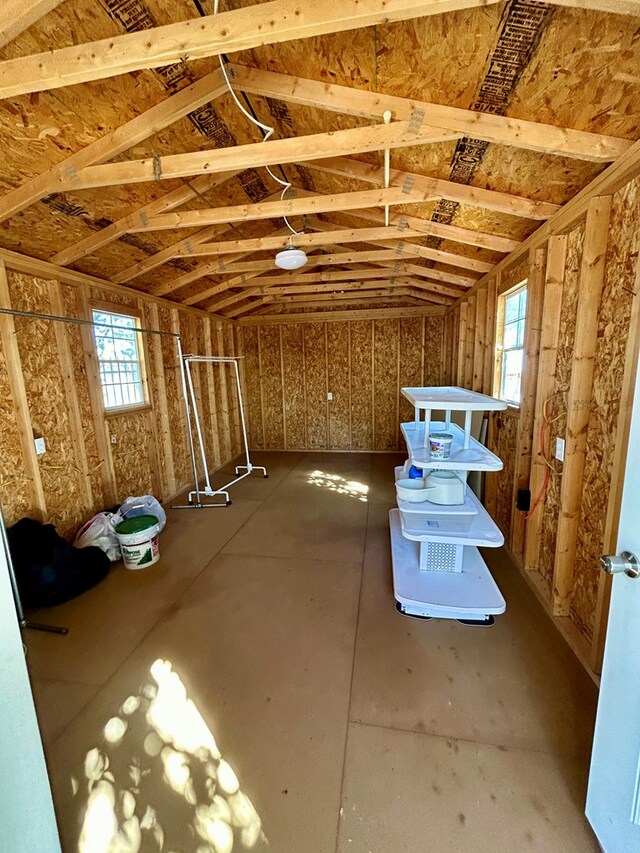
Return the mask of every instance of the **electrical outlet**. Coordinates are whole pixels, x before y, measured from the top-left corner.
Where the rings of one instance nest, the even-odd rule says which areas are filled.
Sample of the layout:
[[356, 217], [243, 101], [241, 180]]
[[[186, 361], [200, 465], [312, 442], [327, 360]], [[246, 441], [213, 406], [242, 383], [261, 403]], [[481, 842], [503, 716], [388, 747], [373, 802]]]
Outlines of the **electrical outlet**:
[[329, 401], [333, 401], [333, 394], [332, 392], [328, 392], [327, 395], [327, 400]]
[[34, 439], [35, 451], [38, 456], [43, 455], [46, 451], [46, 447], [45, 440], [42, 436]]
[[114, 446], [117, 442], [117, 437], [115, 434], [111, 434], [110, 438], [112, 446], [113, 444]]
[[560, 461], [564, 461], [565, 451], [565, 439], [557, 437], [556, 440], [555, 454], [555, 458]]

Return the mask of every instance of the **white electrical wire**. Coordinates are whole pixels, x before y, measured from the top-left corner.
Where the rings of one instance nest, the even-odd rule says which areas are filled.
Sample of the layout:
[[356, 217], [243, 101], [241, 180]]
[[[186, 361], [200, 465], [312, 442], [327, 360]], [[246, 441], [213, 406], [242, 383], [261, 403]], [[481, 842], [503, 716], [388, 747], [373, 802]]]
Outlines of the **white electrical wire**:
[[[222, 56], [218, 55], [221, 70], [228, 89], [236, 105], [245, 116], [255, 125], [266, 132], [262, 142], [267, 142], [275, 132], [275, 127], [263, 123], [249, 113], [237, 96], [233, 88], [226, 69]], [[265, 167], [270, 176], [279, 184], [283, 187], [281, 195], [281, 200], [283, 201], [288, 190], [292, 188], [292, 184], [286, 180], [282, 180], [276, 176], [267, 164]], [[292, 233], [292, 235], [300, 235], [303, 233], [296, 230], [291, 224], [285, 214], [283, 217], [284, 221]], [[219, 0], [214, 0], [214, 15], [218, 15]]]
[[[389, 189], [390, 177], [390, 149], [386, 148], [384, 151], [384, 185], [385, 189]], [[386, 110], [383, 115], [383, 120], [386, 126], [389, 124], [392, 118], [392, 114], [390, 110]], [[385, 227], [389, 227], [389, 204], [385, 204], [384, 208], [385, 216]]]

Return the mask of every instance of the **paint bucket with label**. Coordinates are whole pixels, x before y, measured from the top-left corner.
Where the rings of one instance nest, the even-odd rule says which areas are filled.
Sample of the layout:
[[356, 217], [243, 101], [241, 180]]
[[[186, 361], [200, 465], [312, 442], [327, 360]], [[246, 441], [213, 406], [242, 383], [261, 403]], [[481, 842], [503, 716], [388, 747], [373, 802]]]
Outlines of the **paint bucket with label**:
[[159, 537], [159, 523], [157, 517], [150, 515], [142, 515], [128, 518], [119, 523], [115, 529], [122, 552], [125, 568], [135, 570], [147, 567], [157, 562], [160, 558], [158, 537]]
[[430, 457], [433, 459], [438, 459], [442, 460], [450, 458], [451, 446], [453, 441], [453, 437], [451, 434], [444, 432], [435, 432], [429, 434]]

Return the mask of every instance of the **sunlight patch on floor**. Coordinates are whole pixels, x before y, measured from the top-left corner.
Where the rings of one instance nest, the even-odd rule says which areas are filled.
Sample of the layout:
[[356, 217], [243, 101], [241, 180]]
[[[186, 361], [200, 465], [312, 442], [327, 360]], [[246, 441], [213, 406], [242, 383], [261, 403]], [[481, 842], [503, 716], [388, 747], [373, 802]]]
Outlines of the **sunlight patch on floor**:
[[319, 470], [315, 470], [311, 472], [307, 481], [310, 484], [358, 499], [362, 502], [367, 502], [367, 497], [369, 490], [369, 486], [354, 480], [349, 480], [337, 474], [332, 474]]
[[230, 763], [223, 759], [213, 735], [170, 662], [158, 659], [150, 667], [151, 680], [122, 704], [119, 714], [108, 721], [104, 729], [104, 746], [90, 749], [84, 761], [85, 786], [72, 778], [73, 793], [79, 797], [88, 794], [78, 847], [79, 853], [138, 853], [141, 849], [174, 850], [177, 846], [172, 836], [178, 834], [181, 853], [231, 853], [235, 848], [251, 849], [261, 840], [266, 843], [260, 818], [249, 798], [241, 790], [238, 778]]

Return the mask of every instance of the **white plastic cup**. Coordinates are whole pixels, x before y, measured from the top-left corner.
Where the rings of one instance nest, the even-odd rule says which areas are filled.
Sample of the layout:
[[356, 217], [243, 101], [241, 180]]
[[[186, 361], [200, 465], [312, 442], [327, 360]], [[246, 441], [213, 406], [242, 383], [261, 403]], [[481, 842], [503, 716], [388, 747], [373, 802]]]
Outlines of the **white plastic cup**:
[[443, 432], [435, 432], [429, 434], [430, 457], [434, 459], [444, 460], [450, 458], [451, 446], [453, 441], [453, 437], [451, 434]]

